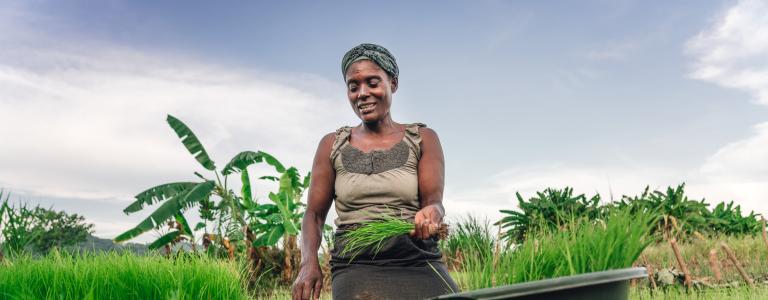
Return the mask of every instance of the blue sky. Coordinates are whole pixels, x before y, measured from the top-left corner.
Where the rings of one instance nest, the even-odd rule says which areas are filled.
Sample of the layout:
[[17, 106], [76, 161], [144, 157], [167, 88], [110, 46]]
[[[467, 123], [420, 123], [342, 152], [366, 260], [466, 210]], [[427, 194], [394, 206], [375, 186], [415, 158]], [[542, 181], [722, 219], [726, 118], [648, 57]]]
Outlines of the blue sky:
[[134, 224], [142, 216], [125, 216], [119, 213], [135, 193], [160, 182], [191, 179], [191, 172], [200, 168], [186, 155], [162, 120], [167, 112], [176, 115], [191, 125], [221, 165], [240, 150], [265, 150], [306, 171], [321, 135], [356, 121], [345, 100], [339, 62], [345, 50], [361, 42], [378, 42], [393, 51], [401, 68], [400, 88], [394, 97], [393, 116], [397, 122], [424, 122], [440, 134], [447, 158], [446, 206], [453, 217], [468, 212], [495, 218], [498, 210], [513, 207], [516, 190], [526, 195], [550, 186], [572, 185], [581, 193], [637, 194], [648, 184], [654, 189], [687, 181], [690, 195], [715, 201], [734, 200], [749, 209], [768, 214], [764, 201], [768, 196], [768, 61], [768, 4], [761, 1], [564, 1], [560, 2], [476, 1], [298, 2], [283, 2], [81, 1], [0, 1], [0, 134], [11, 142], [0, 148], [0, 185], [27, 200], [81, 213], [97, 224], [97, 234], [110, 237]]

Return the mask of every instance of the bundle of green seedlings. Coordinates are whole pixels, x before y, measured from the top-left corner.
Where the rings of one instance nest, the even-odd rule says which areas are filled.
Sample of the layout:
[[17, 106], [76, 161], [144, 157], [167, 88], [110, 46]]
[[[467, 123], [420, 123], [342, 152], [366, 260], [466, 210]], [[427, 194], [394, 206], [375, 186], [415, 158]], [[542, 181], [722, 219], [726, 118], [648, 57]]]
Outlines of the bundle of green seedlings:
[[[386, 215], [382, 215], [376, 220], [361, 223], [359, 227], [346, 232], [341, 236], [345, 243], [340, 254], [344, 257], [350, 256], [350, 261], [365, 251], [372, 251], [371, 253], [375, 255], [380, 251], [385, 242], [391, 238], [404, 234], [408, 234], [415, 229], [415, 224], [398, 218]], [[442, 224], [438, 228], [437, 235], [438, 239], [443, 239], [447, 237], [448, 233], [448, 225]]]
[[[463, 289], [476, 289], [592, 272], [631, 267], [643, 251], [654, 240], [650, 234], [656, 217], [649, 213], [631, 213], [627, 210], [617, 210], [598, 220], [577, 219], [558, 229], [543, 229], [529, 233], [524, 242], [517, 244], [508, 244], [491, 254], [480, 249], [469, 250], [476, 245], [469, 243], [463, 245], [465, 254], [461, 263], [459, 281]], [[465, 255], [473, 253], [477, 255]]]

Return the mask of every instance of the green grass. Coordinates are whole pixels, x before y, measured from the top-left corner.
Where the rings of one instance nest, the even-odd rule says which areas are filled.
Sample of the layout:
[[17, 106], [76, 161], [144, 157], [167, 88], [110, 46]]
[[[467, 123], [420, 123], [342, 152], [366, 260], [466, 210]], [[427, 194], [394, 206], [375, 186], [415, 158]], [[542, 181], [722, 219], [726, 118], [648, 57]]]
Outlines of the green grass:
[[[244, 263], [204, 257], [183, 257], [168, 259], [161, 256], [138, 256], [128, 253], [85, 254], [74, 256], [55, 252], [43, 258], [21, 257], [9, 258], [0, 264], [0, 299], [290, 299], [290, 287], [269, 275], [262, 276], [249, 292], [244, 289]], [[497, 228], [485, 221], [469, 218], [453, 224], [451, 234], [441, 242], [447, 260], [454, 270], [451, 274], [463, 291], [567, 275], [627, 267], [643, 263], [643, 259], [637, 259], [641, 250], [646, 261], [656, 269], [677, 266], [668, 243], [648, 244], [655, 240], [645, 233], [651, 216], [624, 215], [620, 212], [603, 221], [579, 221], [560, 230], [531, 233], [527, 242], [515, 245], [499, 244], [495, 237]], [[725, 237], [689, 240], [678, 244], [696, 280], [710, 276], [707, 260], [709, 250], [725, 242], [732, 248], [752, 277], [762, 282], [768, 280], [768, 251], [759, 236]], [[718, 251], [725, 279], [718, 284], [741, 283], [741, 287], [718, 287], [688, 292], [679, 285], [651, 291], [647, 286], [648, 281], [641, 281], [630, 290], [630, 299], [768, 299], [768, 287], [763, 282], [755, 288], [747, 288], [723, 253]], [[321, 299], [331, 299], [330, 286], [326, 286]], [[368, 240], [378, 241], [375, 231], [368, 231], [366, 235], [375, 237]], [[395, 231], [402, 232], [406, 229], [378, 229], [385, 233]]]
[[138, 256], [128, 253], [111, 253], [76, 255], [66, 255], [55, 252], [43, 258], [19, 257], [0, 263], [0, 298], [5, 299], [248, 299], [248, 294], [241, 285], [240, 268], [237, 263], [200, 257], [182, 257], [170, 259], [159, 256]]
[[745, 286], [740, 287], [726, 288], [715, 288], [699, 290], [689, 292], [681, 287], [653, 291], [647, 288], [634, 288], [630, 290], [629, 298], [632, 300], [643, 300], [662, 299], [673, 300], [682, 299], [713, 300], [757, 300], [768, 299], [768, 287], [762, 286], [754, 288], [749, 288]]
[[[531, 233], [523, 243], [509, 245], [496, 253], [485, 251], [473, 251], [478, 255], [468, 255], [473, 252], [466, 251], [459, 271], [465, 274], [456, 278], [463, 290], [470, 290], [543, 279], [599, 271], [631, 267], [633, 263], [652, 240], [649, 234], [652, 226], [652, 216], [648, 214], [636, 214], [630, 215], [628, 211], [620, 211], [612, 214], [603, 221], [575, 220], [569, 226], [556, 230], [546, 229]], [[471, 247], [472, 239], [467, 239], [467, 247]]]
[[461, 262], [465, 256], [474, 257], [482, 256], [485, 257], [492, 257], [496, 244], [496, 239], [492, 233], [490, 222], [486, 220], [482, 221], [473, 216], [468, 216], [452, 224], [450, 232], [446, 239], [440, 241], [440, 246], [447, 261], [449, 267], [453, 269], [460, 267]]
[[[743, 281], [733, 264], [719, 246], [720, 242], [726, 243], [733, 251], [746, 271], [753, 279], [765, 277], [768, 273], [768, 249], [759, 236], [742, 236], [738, 237], [720, 236], [715, 236], [702, 239], [695, 238], [678, 244], [690, 272], [697, 278], [710, 278], [714, 275], [709, 264], [709, 251], [714, 248], [717, 252], [717, 259], [725, 282]], [[678, 265], [670, 246], [667, 242], [661, 242], [650, 246], [644, 251], [643, 256], [655, 270], [674, 267], [679, 269]]]

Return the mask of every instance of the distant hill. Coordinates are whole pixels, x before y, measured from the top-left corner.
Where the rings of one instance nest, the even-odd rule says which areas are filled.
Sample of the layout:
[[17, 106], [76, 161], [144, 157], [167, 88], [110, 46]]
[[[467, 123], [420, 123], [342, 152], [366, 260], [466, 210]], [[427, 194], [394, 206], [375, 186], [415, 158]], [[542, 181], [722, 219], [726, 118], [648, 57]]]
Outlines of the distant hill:
[[118, 244], [109, 239], [100, 238], [89, 234], [84, 242], [80, 243], [75, 246], [71, 247], [78, 250], [87, 252], [92, 251], [129, 251], [133, 252], [137, 254], [145, 254], [148, 250], [147, 245], [143, 244], [133, 243], [122, 243]]

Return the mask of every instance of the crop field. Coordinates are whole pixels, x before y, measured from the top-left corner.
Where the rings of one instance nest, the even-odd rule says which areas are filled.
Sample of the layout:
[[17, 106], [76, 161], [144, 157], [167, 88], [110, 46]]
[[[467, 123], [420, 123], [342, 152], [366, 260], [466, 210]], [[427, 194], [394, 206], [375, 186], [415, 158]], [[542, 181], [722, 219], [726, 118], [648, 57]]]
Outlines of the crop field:
[[158, 255], [138, 256], [128, 253], [116, 253], [89, 255], [64, 255], [54, 252], [43, 258], [19, 257], [4, 262], [0, 268], [0, 298], [5, 299], [249, 299], [246, 290], [242, 288], [238, 266], [232, 262], [207, 258], [203, 256], [192, 258], [180, 256], [174, 259], [169, 259]]
[[[256, 299], [290, 299], [289, 287], [279, 279], [279, 272], [266, 272], [258, 284], [248, 287], [247, 261], [188, 254], [166, 257], [159, 251], [146, 256], [122, 253], [72, 255], [53, 252], [46, 256], [37, 258], [25, 255], [5, 259], [0, 270], [0, 294], [3, 299]], [[464, 291], [483, 287], [550, 277], [587, 272], [596, 265], [614, 263], [613, 268], [629, 265], [647, 265], [654, 271], [679, 268], [670, 244], [663, 241], [653, 241], [638, 255], [628, 255], [614, 262], [598, 261], [605, 253], [585, 254], [610, 239], [611, 230], [631, 225], [628, 218], [609, 219], [603, 230], [585, 230], [593, 227], [578, 225], [572, 233], [556, 235], [536, 235], [541, 252], [554, 256], [527, 260], [528, 254], [516, 259], [515, 254], [533, 250], [521, 246], [515, 250], [497, 248], [493, 225], [469, 217], [452, 225], [452, 235], [442, 242], [446, 262], [452, 269], [452, 275]], [[695, 282], [692, 288], [686, 290], [681, 274], [676, 274], [673, 282], [665, 284], [656, 278], [656, 288], [652, 287], [649, 279], [634, 281], [630, 293], [630, 299], [657, 299], [661, 295], [666, 299], [764, 299], [768, 295], [766, 257], [768, 252], [762, 239], [754, 236], [696, 238], [679, 243], [680, 251]], [[720, 242], [725, 242], [739, 259], [746, 271], [755, 281], [755, 287], [748, 287], [726, 255], [720, 252], [717, 257], [722, 277], [720, 281], [715, 281], [708, 259], [710, 250], [717, 247]], [[551, 250], [571, 248], [573, 257], [567, 258]], [[322, 299], [330, 299], [330, 290], [326, 287]], [[574, 271], [568, 263], [554, 265], [550, 262], [564, 262], [572, 260]], [[621, 250], [615, 252], [628, 253], [633, 251]], [[625, 250], [634, 245], [623, 245]], [[547, 249], [546, 245], [559, 245]], [[495, 278], [490, 274], [503, 274]], [[613, 238], [624, 238], [618, 234]]]
[[[301, 256], [297, 241], [304, 212], [303, 194], [309, 186], [310, 174], [302, 175], [295, 167], [287, 167], [275, 157], [262, 151], [242, 151], [219, 170], [191, 129], [178, 119], [168, 115], [167, 121], [185, 147], [207, 172], [192, 172], [194, 180], [165, 183], [144, 190], [122, 211], [129, 215], [144, 210], [150, 211], [145, 219], [113, 239], [121, 244], [149, 232], [155, 232], [160, 237], [147, 245], [148, 253], [72, 251], [73, 241], [82, 241], [92, 228], [80, 216], [12, 203], [7, 192], [0, 192], [0, 299], [290, 299], [290, 284], [297, 275]], [[711, 205], [702, 200], [688, 199], [683, 184], [652, 192], [648, 187], [638, 195], [605, 202], [600, 195], [575, 194], [572, 188], [548, 188], [529, 198], [517, 194], [517, 204], [499, 208], [503, 215], [501, 220], [487, 220], [470, 216], [449, 220], [440, 229], [440, 246], [445, 264], [462, 291], [467, 291], [580, 274], [633, 267], [645, 267], [649, 277], [631, 280], [630, 299], [768, 299], [768, 235], [764, 219], [754, 212], [744, 213], [734, 202]], [[346, 234], [349, 254], [375, 250], [386, 239], [409, 232], [414, 226], [406, 221], [382, 216]], [[318, 255], [325, 278], [323, 299], [330, 299], [329, 253], [333, 246], [331, 226], [326, 225], [322, 232], [324, 240]], [[260, 164], [275, 172], [253, 176], [276, 186], [265, 199], [258, 199], [253, 192], [249, 166]], [[196, 213], [200, 222], [191, 225], [186, 216]], [[237, 189], [230, 185], [231, 181], [239, 181]]]

